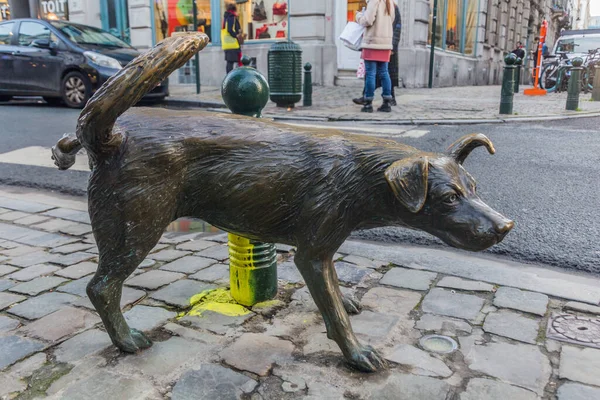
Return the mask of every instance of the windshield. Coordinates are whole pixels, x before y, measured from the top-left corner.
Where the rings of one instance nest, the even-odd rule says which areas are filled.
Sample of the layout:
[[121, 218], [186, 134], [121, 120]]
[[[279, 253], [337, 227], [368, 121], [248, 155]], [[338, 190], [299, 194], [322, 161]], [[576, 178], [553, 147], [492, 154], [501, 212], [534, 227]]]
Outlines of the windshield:
[[49, 22], [64, 34], [72, 41], [79, 44], [88, 44], [108, 47], [131, 48], [131, 46], [125, 42], [107, 32], [100, 29], [87, 26], [70, 24], [58, 21]]
[[589, 50], [594, 50], [600, 47], [600, 36], [589, 36], [585, 37], [581, 37], [567, 38], [559, 39], [556, 48], [556, 52], [577, 53], [588, 53]]

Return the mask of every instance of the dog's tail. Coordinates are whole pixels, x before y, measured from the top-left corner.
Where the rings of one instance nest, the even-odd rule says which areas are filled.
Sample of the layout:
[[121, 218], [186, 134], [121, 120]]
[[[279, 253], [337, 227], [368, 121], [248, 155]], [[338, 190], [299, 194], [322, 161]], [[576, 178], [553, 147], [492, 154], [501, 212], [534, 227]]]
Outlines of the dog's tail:
[[73, 165], [77, 151], [82, 147], [86, 149], [92, 163], [97, 164], [98, 158], [111, 154], [119, 147], [123, 139], [120, 133], [113, 131], [114, 124], [119, 116], [136, 103], [147, 93], [174, 71], [184, 65], [189, 59], [206, 46], [209, 40], [205, 34], [195, 32], [182, 34], [168, 38], [162, 41], [149, 51], [139, 56], [113, 76], [109, 78], [87, 103], [81, 113], [77, 123], [76, 138], [71, 135], [60, 140], [52, 150], [54, 162], [61, 169], [66, 169]]

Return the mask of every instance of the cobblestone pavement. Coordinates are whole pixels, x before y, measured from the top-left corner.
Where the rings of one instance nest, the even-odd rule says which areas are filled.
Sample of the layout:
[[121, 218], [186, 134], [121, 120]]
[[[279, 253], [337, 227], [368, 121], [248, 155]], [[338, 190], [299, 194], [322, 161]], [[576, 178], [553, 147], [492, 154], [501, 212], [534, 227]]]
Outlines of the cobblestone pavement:
[[[313, 86], [313, 107], [301, 107], [302, 101], [292, 110], [278, 108], [270, 101], [264, 111], [264, 116], [290, 119], [299, 118], [313, 118], [336, 121], [377, 121], [411, 123], [422, 121], [430, 121], [449, 122], [453, 120], [490, 120], [494, 121], [507, 120], [516, 120], [533, 117], [538, 118], [562, 116], [576, 116], [600, 113], [600, 102], [591, 102], [591, 94], [580, 94], [580, 111], [565, 111], [567, 93], [552, 93], [545, 96], [523, 96], [524, 85], [519, 93], [514, 96], [514, 115], [499, 115], [499, 109], [501, 86], [473, 86], [426, 89], [397, 89], [397, 105], [391, 113], [360, 113], [360, 107], [352, 103], [352, 98], [360, 97], [361, 87], [333, 87]], [[200, 95], [195, 95], [195, 89], [188, 86], [171, 86], [169, 101], [178, 103], [187, 102], [191, 105], [195, 102], [205, 102], [223, 105], [219, 87], [203, 87]], [[376, 97], [374, 104], [378, 106], [382, 99]]]
[[[83, 202], [5, 188], [0, 191], [0, 398], [105, 399], [297, 399], [512, 400], [600, 400], [600, 279], [458, 253], [442, 249], [382, 245], [349, 240], [338, 250], [336, 266], [345, 294], [354, 294], [361, 301], [362, 311], [350, 319], [361, 341], [375, 346], [390, 362], [390, 370], [372, 374], [360, 373], [347, 367], [336, 344], [326, 338], [324, 323], [292, 262], [294, 249], [279, 245], [279, 293], [276, 300], [230, 316], [206, 309], [200, 313], [187, 313], [192, 295], [228, 285], [227, 250], [223, 233], [168, 232], [126, 284], [121, 305], [132, 327], [145, 331], [154, 341], [153, 347], [134, 355], [120, 353], [112, 344], [85, 295], [85, 286], [97, 264], [97, 251]], [[448, 354], [425, 351], [418, 342], [427, 334], [447, 335], [457, 342], [459, 350]]]

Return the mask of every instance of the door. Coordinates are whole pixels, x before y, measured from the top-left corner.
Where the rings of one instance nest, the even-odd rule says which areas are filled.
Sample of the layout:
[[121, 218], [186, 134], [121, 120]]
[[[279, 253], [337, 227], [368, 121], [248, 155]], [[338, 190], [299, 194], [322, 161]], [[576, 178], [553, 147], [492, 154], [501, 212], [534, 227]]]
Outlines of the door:
[[130, 33], [128, 13], [128, 5], [127, 0], [101, 0], [101, 13], [103, 29], [120, 38], [130, 44]]
[[[18, 49], [14, 54], [14, 69], [17, 83], [20, 90], [35, 92], [37, 94], [55, 94], [60, 92], [60, 78], [62, 63], [62, 59], [58, 54], [56, 48], [58, 44], [58, 39], [50, 30], [47, 26], [38, 22], [28, 21], [24, 21], [20, 23], [18, 30]], [[41, 47], [34, 42], [36, 41], [45, 42], [45, 46]], [[52, 42], [56, 46], [53, 50], [47, 46]]]
[[357, 70], [360, 59], [360, 52], [351, 50], [343, 45], [339, 38], [340, 35], [347, 23], [347, 22], [355, 20], [356, 13], [366, 6], [366, 0], [336, 0], [336, 11], [335, 16], [336, 39], [338, 63], [338, 69], [345, 70]]
[[12, 53], [16, 51], [17, 47], [12, 45], [13, 43], [13, 37], [15, 25], [15, 22], [6, 22], [0, 24], [0, 91], [7, 91], [15, 88], [14, 77], [13, 57]]

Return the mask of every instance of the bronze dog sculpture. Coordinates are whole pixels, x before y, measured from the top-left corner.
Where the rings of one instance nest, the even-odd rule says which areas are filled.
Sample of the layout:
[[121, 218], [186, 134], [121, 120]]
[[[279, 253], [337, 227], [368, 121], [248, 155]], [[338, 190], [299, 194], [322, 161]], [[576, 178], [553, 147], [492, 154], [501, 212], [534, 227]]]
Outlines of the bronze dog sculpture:
[[360, 344], [354, 334], [345, 307], [353, 307], [341, 297], [332, 257], [351, 232], [357, 229], [386, 226], [399, 226], [423, 230], [440, 238], [451, 246], [476, 251], [497, 244], [511, 230], [513, 223], [482, 202], [475, 192], [475, 181], [461, 165], [474, 147], [483, 146], [494, 154], [493, 144], [482, 134], [465, 136], [451, 146], [447, 153], [426, 153], [393, 141], [347, 134], [340, 131], [297, 128], [247, 117], [202, 112], [136, 108], [116, 119], [170, 73], [181, 66], [207, 43], [206, 35], [194, 33], [167, 39], [131, 63], [112, 78], [91, 98], [79, 117], [76, 136], [64, 137], [52, 151], [57, 164], [62, 170], [73, 164], [77, 150], [86, 148], [93, 169], [89, 183], [89, 211], [94, 234], [99, 248], [99, 268], [86, 289], [115, 346], [127, 352], [134, 352], [152, 345], [143, 334], [127, 325], [119, 306], [123, 283], [156, 244], [170, 222], [183, 216], [200, 218], [226, 231], [267, 242], [289, 244], [297, 247], [295, 261], [324, 319], [329, 337], [337, 342], [347, 360], [361, 371], [373, 371], [385, 367], [385, 362], [372, 347]]

